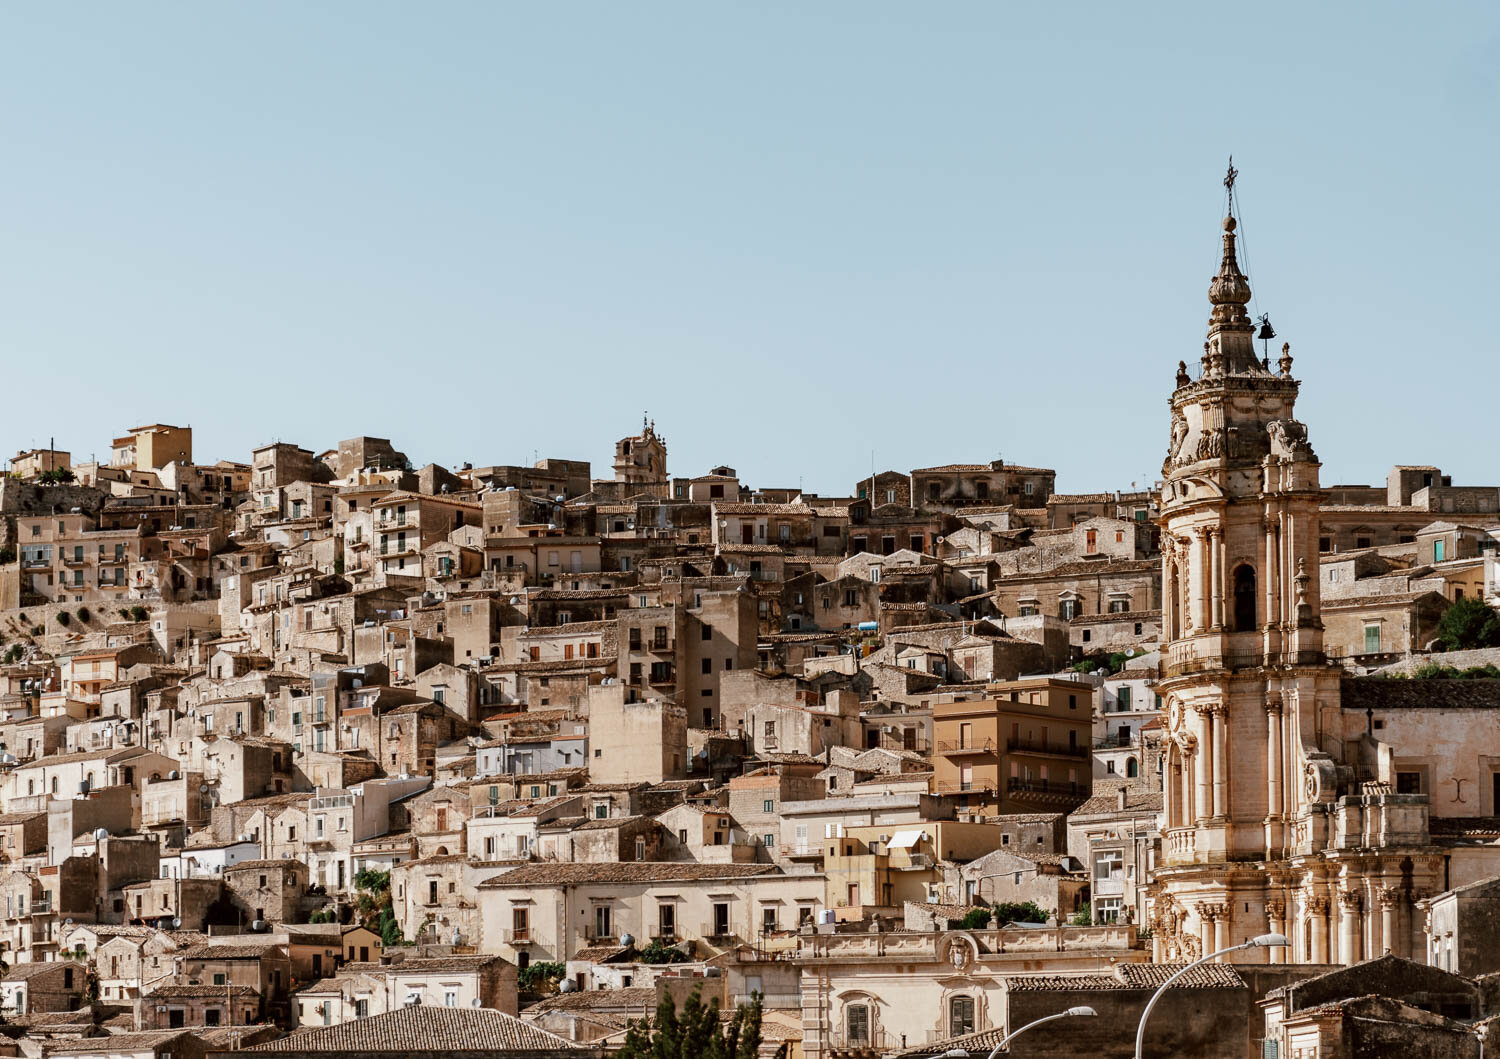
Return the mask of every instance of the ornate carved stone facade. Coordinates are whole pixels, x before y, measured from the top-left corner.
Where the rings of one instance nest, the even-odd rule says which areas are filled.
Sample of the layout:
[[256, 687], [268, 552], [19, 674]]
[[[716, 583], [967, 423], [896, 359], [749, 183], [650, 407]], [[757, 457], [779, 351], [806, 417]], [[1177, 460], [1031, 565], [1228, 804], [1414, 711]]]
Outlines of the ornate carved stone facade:
[[1151, 920], [1156, 959], [1188, 959], [1269, 931], [1288, 934], [1292, 951], [1253, 950], [1235, 955], [1248, 961], [1347, 962], [1389, 951], [1405, 956], [1422, 951], [1411, 902], [1442, 882], [1443, 852], [1430, 844], [1425, 797], [1393, 795], [1344, 763], [1339, 670], [1324, 658], [1318, 591], [1319, 462], [1293, 409], [1299, 389], [1285, 345], [1275, 368], [1256, 355], [1253, 325], [1246, 310], [1252, 292], [1236, 260], [1236, 218], [1225, 219], [1221, 267], [1210, 285], [1211, 316], [1198, 379], [1179, 365], [1161, 499], [1163, 570], [1163, 643], [1160, 685], [1165, 710], [1164, 839]]

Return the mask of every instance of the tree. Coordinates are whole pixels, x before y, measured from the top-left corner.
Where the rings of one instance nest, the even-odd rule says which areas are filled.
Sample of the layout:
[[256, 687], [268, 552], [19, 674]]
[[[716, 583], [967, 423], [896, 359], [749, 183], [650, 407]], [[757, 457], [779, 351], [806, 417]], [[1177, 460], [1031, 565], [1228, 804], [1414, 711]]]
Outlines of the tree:
[[1071, 925], [1078, 926], [1087, 926], [1092, 925], [1092, 911], [1090, 902], [1082, 902], [1078, 908], [1072, 916], [1070, 920]]
[[1016, 922], [1046, 924], [1051, 918], [1051, 913], [1032, 902], [1004, 902], [994, 905], [992, 909], [995, 917], [1001, 926], [1011, 922]]
[[702, 1004], [699, 988], [694, 990], [683, 1004], [680, 1016], [673, 1000], [668, 996], [662, 997], [653, 1019], [631, 1022], [622, 1048], [617, 1054], [617, 1059], [688, 1059], [756, 1059], [761, 1041], [762, 1006], [758, 993], [751, 1004], [738, 1006], [735, 1012], [727, 1021], [721, 1020], [718, 1003]]
[[990, 923], [993, 913], [990, 908], [972, 908], [963, 918], [960, 923], [960, 929], [969, 930], [986, 929]]
[[39, 483], [45, 486], [53, 486], [75, 482], [77, 477], [71, 469], [65, 467], [44, 471], [38, 477]]
[[1500, 615], [1480, 598], [1470, 597], [1454, 602], [1444, 613], [1438, 625], [1438, 639], [1443, 649], [1447, 651], [1489, 647], [1500, 645]]

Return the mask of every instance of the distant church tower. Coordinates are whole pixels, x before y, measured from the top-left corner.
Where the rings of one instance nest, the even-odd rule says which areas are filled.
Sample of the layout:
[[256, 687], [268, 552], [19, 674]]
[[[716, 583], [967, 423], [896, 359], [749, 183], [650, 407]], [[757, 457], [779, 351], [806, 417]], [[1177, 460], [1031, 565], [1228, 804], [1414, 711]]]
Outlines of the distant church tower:
[[[1276, 368], [1256, 357], [1254, 327], [1246, 310], [1251, 288], [1237, 261], [1230, 169], [1231, 209], [1224, 223], [1222, 262], [1208, 289], [1212, 309], [1198, 379], [1179, 364], [1158, 522], [1163, 532], [1163, 644], [1159, 685], [1167, 731], [1163, 757], [1164, 832], [1151, 915], [1157, 959], [1192, 958], [1272, 931], [1290, 936], [1293, 952], [1248, 950], [1232, 957], [1249, 961], [1348, 962], [1389, 949], [1401, 956], [1413, 953], [1412, 893], [1429, 885], [1433, 859], [1361, 840], [1332, 857], [1340, 796], [1360, 792], [1353, 770], [1342, 766], [1339, 667], [1329, 666], [1323, 652], [1318, 573], [1320, 464], [1293, 409], [1300, 385], [1291, 375], [1290, 348], [1284, 345]], [[1418, 848], [1428, 842], [1424, 818]]]
[[654, 421], [643, 417], [643, 430], [641, 434], [617, 441], [613, 465], [615, 481], [641, 485], [664, 485], [667, 480], [667, 448], [664, 439], [654, 431]]

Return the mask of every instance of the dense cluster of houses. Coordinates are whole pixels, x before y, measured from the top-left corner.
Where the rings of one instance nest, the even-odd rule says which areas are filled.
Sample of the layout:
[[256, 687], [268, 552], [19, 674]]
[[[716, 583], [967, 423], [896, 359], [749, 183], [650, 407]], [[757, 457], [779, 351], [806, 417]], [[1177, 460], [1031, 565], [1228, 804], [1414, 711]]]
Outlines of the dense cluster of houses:
[[[1063, 495], [1052, 470], [999, 460], [873, 474], [840, 497], [744, 484], [731, 466], [674, 478], [654, 422], [617, 442], [609, 478], [579, 460], [418, 469], [386, 439], [360, 436], [320, 453], [284, 442], [256, 449], [248, 462], [195, 463], [191, 428], [152, 423], [116, 438], [108, 462], [77, 462], [57, 448], [18, 453], [0, 484], [0, 960], [0, 1054], [179, 1056], [235, 1051], [500, 1054], [609, 1053], [662, 996], [764, 1003], [762, 1052], [816, 1058], [988, 1050], [1010, 1029], [1078, 1003], [1112, 1017], [1028, 1036], [1028, 1054], [1128, 1054], [1122, 1029], [1176, 966], [1265, 930], [1283, 939], [1255, 960], [1206, 964], [1165, 1004], [1172, 1054], [1325, 1055], [1374, 1031], [1466, 1056], [1496, 1007], [1500, 795], [1497, 681], [1400, 679], [1432, 651], [1444, 612], [1462, 600], [1497, 602], [1500, 488], [1457, 486], [1435, 466], [1396, 466], [1384, 487], [1316, 485], [1314, 457], [1291, 413], [1290, 364], [1244, 357], [1231, 223], [1201, 376], [1179, 374], [1165, 483], [1149, 490]], [[1483, 651], [1444, 660], [1477, 668], [1494, 660]]]

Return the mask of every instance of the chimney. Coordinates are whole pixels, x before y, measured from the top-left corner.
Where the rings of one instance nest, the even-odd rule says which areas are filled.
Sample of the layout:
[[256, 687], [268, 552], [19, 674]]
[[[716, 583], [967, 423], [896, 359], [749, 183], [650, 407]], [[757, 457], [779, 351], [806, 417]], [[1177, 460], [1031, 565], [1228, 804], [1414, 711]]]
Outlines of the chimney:
[[1124, 812], [1128, 807], [1128, 801], [1127, 788], [1123, 786], [1117, 790], [1117, 809]]

